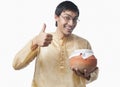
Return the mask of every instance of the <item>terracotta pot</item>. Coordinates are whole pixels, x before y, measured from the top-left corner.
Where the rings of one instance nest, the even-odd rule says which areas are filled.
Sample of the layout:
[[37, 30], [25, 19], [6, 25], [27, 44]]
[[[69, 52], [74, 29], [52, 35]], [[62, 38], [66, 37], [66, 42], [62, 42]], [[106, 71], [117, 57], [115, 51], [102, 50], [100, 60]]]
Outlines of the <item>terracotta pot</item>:
[[84, 71], [82, 70], [87, 69], [87, 72], [91, 72], [96, 68], [97, 64], [97, 60], [95, 56], [93, 55], [88, 56], [87, 58], [83, 58], [82, 54], [76, 56], [72, 56], [69, 60], [69, 63], [71, 68], [78, 68], [83, 74]]

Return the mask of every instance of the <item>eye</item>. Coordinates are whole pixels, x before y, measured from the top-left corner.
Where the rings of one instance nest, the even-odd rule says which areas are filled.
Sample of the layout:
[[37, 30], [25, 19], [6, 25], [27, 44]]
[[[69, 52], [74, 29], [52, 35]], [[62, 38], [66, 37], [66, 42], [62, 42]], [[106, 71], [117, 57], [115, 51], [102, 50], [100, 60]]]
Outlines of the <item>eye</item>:
[[69, 21], [70, 20], [72, 19], [68, 16], [65, 16], [65, 20]]

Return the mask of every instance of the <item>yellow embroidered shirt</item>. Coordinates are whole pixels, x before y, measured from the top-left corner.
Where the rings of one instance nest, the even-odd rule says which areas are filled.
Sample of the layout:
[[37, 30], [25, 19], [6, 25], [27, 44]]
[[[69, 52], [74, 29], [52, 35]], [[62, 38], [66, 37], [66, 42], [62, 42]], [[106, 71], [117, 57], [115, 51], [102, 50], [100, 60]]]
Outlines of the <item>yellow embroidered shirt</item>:
[[17, 53], [14, 59], [13, 63], [13, 67], [16, 69], [21, 69], [28, 65], [33, 59], [36, 59], [35, 70], [32, 85], [32, 87], [86, 87], [86, 83], [92, 82], [93, 81], [97, 79], [98, 73], [98, 69], [92, 73], [91, 72], [91, 77], [89, 81], [86, 80], [86, 79], [76, 75], [71, 69], [70, 70], [68, 59], [69, 61], [69, 57], [74, 50], [79, 49], [91, 49], [91, 47], [88, 41], [87, 40], [77, 36], [73, 34], [72, 34], [68, 37], [63, 39], [59, 39], [57, 35], [54, 33], [52, 33], [53, 37], [53, 39], [50, 45], [46, 47], [39, 47], [33, 51], [31, 50], [32, 42], [31, 40], [23, 49], [22, 49]]

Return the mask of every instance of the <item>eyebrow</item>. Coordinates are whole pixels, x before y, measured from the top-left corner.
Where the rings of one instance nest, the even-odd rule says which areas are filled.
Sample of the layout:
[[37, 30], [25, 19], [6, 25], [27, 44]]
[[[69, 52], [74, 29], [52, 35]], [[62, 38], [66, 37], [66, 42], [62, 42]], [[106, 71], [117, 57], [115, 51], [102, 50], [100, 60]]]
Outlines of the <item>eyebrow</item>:
[[[63, 14], [66, 15], [72, 17], [72, 16], [66, 13]], [[76, 16], [73, 18], [78, 18], [78, 16]]]

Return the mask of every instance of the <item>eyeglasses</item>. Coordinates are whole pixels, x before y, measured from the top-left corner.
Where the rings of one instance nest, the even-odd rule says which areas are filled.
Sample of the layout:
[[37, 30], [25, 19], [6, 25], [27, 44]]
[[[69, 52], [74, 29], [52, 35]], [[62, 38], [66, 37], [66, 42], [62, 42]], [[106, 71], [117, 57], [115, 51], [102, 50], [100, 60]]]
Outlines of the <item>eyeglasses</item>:
[[66, 22], [70, 22], [68, 21], [73, 20], [74, 23], [76, 23], [80, 21], [78, 18], [79, 17], [72, 18], [72, 17], [68, 15], [62, 16], [64, 15], [60, 15]]

